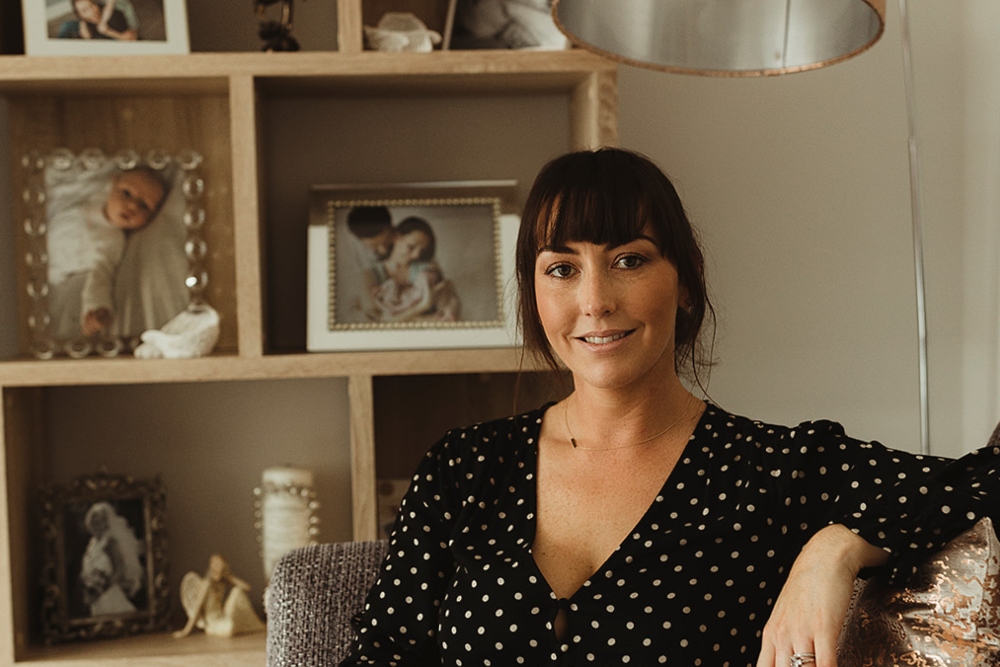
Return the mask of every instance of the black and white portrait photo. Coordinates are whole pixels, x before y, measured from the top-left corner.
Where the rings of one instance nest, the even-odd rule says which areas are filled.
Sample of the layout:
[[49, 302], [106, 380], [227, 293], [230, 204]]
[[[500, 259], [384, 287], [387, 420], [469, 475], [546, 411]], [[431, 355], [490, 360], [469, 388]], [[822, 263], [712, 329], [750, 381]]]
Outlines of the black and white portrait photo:
[[75, 478], [69, 486], [46, 484], [40, 489], [41, 549], [40, 575], [41, 595], [39, 602], [42, 636], [47, 644], [123, 636], [163, 630], [169, 622], [170, 592], [167, 571], [164, 512], [165, 492], [160, 477], [145, 480], [104, 472]]
[[129, 614], [146, 609], [148, 605], [146, 586], [143, 500], [139, 499], [68, 504], [66, 508], [67, 580], [69, 584], [70, 618], [88, 618]]

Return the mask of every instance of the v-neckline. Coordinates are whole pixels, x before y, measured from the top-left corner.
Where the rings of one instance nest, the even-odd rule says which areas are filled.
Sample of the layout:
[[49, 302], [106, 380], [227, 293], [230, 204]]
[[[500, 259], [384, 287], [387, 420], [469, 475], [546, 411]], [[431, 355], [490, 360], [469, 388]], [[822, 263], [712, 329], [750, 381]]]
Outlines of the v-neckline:
[[615, 547], [601, 563], [573, 593], [565, 597], [558, 596], [535, 560], [533, 548], [537, 534], [538, 522], [538, 463], [540, 436], [545, 415], [555, 402], [546, 403], [539, 410], [539, 416], [534, 425], [534, 431], [530, 440], [531, 446], [528, 457], [528, 472], [531, 476], [530, 495], [526, 501], [530, 539], [525, 540], [532, 567], [548, 589], [552, 598], [573, 601], [582, 589], [587, 588], [598, 575], [609, 570], [609, 566], [624, 549], [626, 542], [647, 523], [651, 511], [657, 502], [668, 493], [668, 485], [676, 485], [678, 478], [678, 469], [689, 468], [694, 461], [691, 454], [697, 446], [698, 434], [703, 428], [703, 424], [712, 408], [708, 402], [702, 401], [704, 407], [693, 430], [678, 455], [674, 464], [638, 520], [630, 530], [625, 533]]

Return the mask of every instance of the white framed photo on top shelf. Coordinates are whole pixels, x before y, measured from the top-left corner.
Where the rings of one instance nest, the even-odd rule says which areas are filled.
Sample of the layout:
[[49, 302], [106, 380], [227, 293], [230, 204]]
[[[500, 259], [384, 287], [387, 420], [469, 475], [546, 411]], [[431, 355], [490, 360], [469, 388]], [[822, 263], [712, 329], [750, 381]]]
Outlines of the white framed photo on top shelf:
[[448, 24], [445, 31], [444, 48], [453, 50], [490, 49], [562, 50], [570, 47], [569, 41], [557, 27], [551, 14], [552, 0], [450, 0], [448, 10]]
[[126, 55], [149, 54], [184, 54], [190, 51], [185, 0], [22, 0], [25, 46], [25, 54], [30, 55]]
[[514, 248], [519, 218], [511, 210], [515, 181], [466, 181], [376, 185], [316, 185], [310, 191], [310, 221], [308, 239], [307, 350], [315, 351], [506, 347], [516, 343], [513, 307]]

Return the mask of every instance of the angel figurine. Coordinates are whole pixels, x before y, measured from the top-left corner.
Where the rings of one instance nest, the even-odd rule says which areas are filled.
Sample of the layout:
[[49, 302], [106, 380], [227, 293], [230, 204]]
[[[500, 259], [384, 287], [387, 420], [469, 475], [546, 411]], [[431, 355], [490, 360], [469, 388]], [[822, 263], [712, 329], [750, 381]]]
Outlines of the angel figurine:
[[213, 554], [210, 558], [207, 572], [203, 578], [194, 572], [187, 572], [182, 579], [180, 590], [181, 602], [189, 618], [184, 628], [172, 634], [175, 638], [185, 637], [196, 627], [203, 630], [208, 636], [227, 637], [264, 630], [266, 626], [257, 615], [247, 594], [251, 586], [231, 573], [228, 561], [220, 554]]

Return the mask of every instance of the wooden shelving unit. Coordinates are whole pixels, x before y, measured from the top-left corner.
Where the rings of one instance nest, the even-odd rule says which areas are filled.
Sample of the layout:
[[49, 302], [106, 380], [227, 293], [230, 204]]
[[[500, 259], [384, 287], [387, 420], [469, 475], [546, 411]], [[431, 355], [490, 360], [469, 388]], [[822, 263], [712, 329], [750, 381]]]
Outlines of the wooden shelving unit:
[[[263, 665], [263, 636], [220, 641], [202, 637], [176, 642], [168, 636], [148, 636], [46, 647], [40, 641], [37, 623], [33, 507], [37, 485], [51, 479], [69, 445], [49, 440], [52, 396], [60, 391], [120, 386], [142, 392], [162, 386], [216, 383], [223, 388], [234, 382], [331, 380], [345, 383], [349, 433], [351, 537], [362, 540], [376, 535], [376, 482], [379, 421], [388, 411], [377, 404], [377, 388], [398, 378], [426, 378], [429, 387], [446, 374], [475, 378], [489, 394], [490, 376], [508, 378], [522, 367], [522, 359], [511, 349], [309, 353], [296, 333], [275, 343], [275, 287], [282, 279], [279, 266], [269, 255], [273, 234], [297, 234], [270, 221], [266, 202], [276, 196], [267, 175], [269, 163], [283, 147], [267, 137], [274, 124], [266, 110], [356, 99], [396, 104], [409, 99], [430, 99], [443, 106], [472, 97], [501, 100], [552, 96], [564, 101], [566, 148], [613, 144], [617, 142], [616, 73], [613, 65], [581, 51], [533, 52], [437, 52], [429, 54], [387, 54], [361, 51], [361, 0], [339, 0], [340, 52], [258, 53], [197, 53], [183, 56], [95, 57], [0, 57], [0, 96], [7, 102], [12, 163], [11, 193], [24, 187], [16, 158], [29, 150], [117, 145], [177, 149], [198, 145], [205, 157], [209, 290], [207, 298], [222, 314], [223, 329], [215, 354], [204, 359], [143, 361], [128, 358], [37, 361], [26, 355], [0, 361], [0, 431], [4, 453], [0, 467], [0, 665], [184, 665]], [[8, 327], [27, 340], [24, 312]], [[23, 203], [14, 196], [13, 221], [23, 215]], [[506, 380], [495, 384], [505, 398], [511, 387]], [[172, 544], [184, 540], [186, 532], [172, 531]], [[457, 409], [445, 416], [463, 420], [466, 413]], [[112, 421], [113, 406], [101, 418]], [[448, 404], [435, 407], [448, 414]]]

